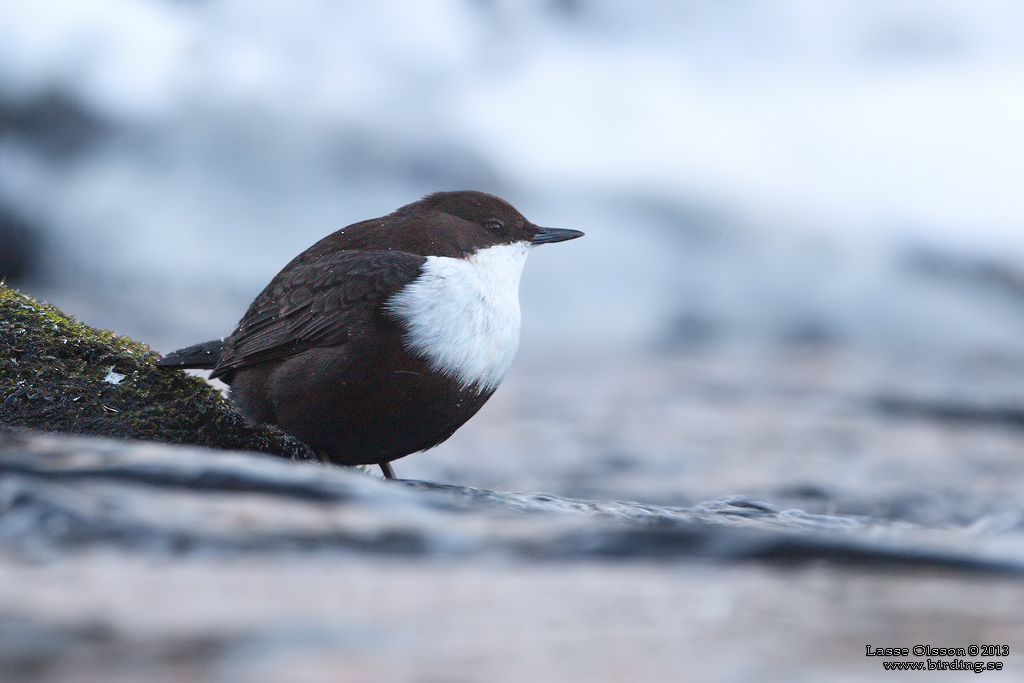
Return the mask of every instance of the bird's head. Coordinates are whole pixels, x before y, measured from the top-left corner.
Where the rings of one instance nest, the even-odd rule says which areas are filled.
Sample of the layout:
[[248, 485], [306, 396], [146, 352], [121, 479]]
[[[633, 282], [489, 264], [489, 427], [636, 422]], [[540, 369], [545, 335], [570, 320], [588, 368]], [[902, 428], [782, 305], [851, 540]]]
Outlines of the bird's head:
[[583, 236], [583, 232], [577, 230], [541, 227], [530, 222], [510, 204], [501, 198], [479, 191], [436, 192], [399, 210], [417, 214], [443, 214], [459, 220], [456, 229], [460, 246], [467, 252], [505, 244], [523, 243], [530, 246], [570, 240]]

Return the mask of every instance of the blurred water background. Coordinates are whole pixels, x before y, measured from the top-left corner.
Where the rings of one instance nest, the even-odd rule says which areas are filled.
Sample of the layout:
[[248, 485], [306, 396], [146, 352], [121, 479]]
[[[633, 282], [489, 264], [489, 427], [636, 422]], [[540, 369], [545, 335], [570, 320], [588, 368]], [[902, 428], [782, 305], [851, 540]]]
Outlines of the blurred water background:
[[163, 351], [228, 334], [254, 296], [288, 260], [329, 232], [361, 219], [382, 215], [433, 190], [483, 189], [505, 197], [537, 224], [585, 230], [586, 239], [533, 251], [522, 282], [523, 340], [517, 368], [551, 384], [554, 368], [589, 358], [561, 394], [568, 405], [585, 400], [583, 376], [648, 376], [622, 358], [671, 359], [703, 354], [729, 365], [739, 387], [766, 361], [738, 360], [750, 353], [834, 354], [847, 387], [900, 385], [913, 394], [1019, 408], [1023, 403], [1024, 306], [1024, 8], [1011, 0], [767, 1], [462, 0], [365, 2], [234, 0], [3, 0], [0, 7], [0, 227], [7, 280], [89, 322], [133, 337]]

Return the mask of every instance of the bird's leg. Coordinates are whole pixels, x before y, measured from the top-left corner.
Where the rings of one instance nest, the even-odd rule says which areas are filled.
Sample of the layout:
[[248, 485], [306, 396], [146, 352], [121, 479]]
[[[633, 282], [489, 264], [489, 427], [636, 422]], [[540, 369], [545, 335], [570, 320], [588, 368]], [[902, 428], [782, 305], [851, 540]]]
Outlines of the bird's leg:
[[385, 479], [391, 480], [395, 480], [395, 475], [392, 468], [388, 462], [383, 462], [379, 464]]

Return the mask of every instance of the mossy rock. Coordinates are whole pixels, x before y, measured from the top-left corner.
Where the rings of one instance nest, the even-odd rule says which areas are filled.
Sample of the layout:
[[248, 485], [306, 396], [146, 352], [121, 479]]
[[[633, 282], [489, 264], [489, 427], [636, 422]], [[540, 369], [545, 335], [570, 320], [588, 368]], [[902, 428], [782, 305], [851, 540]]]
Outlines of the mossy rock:
[[53, 306], [38, 301], [0, 283], [0, 428], [24, 428], [44, 431], [138, 439], [239, 450], [253, 450], [296, 459], [316, 458], [304, 444], [272, 427], [248, 425], [221, 393], [202, 379], [178, 370], [159, 369], [154, 363], [160, 356], [144, 344], [82, 324]]

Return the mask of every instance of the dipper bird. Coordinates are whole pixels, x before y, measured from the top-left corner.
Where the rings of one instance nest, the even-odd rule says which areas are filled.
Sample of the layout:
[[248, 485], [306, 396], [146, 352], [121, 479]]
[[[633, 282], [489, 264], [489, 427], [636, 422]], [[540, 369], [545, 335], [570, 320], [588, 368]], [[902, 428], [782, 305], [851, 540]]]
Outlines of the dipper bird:
[[389, 461], [441, 444], [484, 405], [507, 373], [517, 350], [520, 332], [519, 279], [532, 246], [578, 238], [583, 232], [534, 226], [506, 201], [479, 191], [436, 192], [381, 218], [356, 223], [327, 236], [287, 264], [254, 301], [229, 337], [175, 351], [156, 363], [162, 367], [207, 369], [230, 386], [230, 395], [238, 410], [251, 422], [273, 424], [307, 444], [324, 460], [341, 465], [379, 464], [386, 478], [395, 478]]

